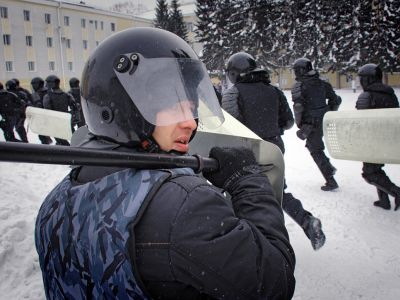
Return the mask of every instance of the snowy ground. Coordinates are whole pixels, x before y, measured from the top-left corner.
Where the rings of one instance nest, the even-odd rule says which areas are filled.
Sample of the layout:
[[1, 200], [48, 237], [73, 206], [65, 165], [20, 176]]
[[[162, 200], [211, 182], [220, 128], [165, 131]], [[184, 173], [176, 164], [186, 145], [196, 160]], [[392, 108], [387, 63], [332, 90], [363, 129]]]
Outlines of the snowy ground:
[[[297, 284], [294, 299], [376, 299], [395, 300], [400, 299], [400, 239], [398, 231], [400, 227], [400, 211], [386, 211], [375, 207], [371, 204], [377, 199], [376, 190], [361, 179], [361, 162], [331, 160], [338, 170], [336, 178], [341, 188], [334, 192], [324, 192], [320, 190], [323, 179], [305, 147], [304, 142], [298, 139], [294, 128], [284, 135], [286, 150], [286, 165], [288, 190], [303, 202], [304, 207], [321, 219], [327, 238], [326, 245], [316, 253], [302, 231], [290, 218], [286, 217], [287, 226], [297, 258], [296, 272]], [[0, 163], [0, 299], [44, 299], [43, 286], [33, 239], [34, 223], [38, 208], [45, 196], [60, 179], [68, 173], [68, 167], [64, 166], [5, 163]], [[354, 94], [349, 90], [339, 90], [338, 94], [342, 96], [343, 102], [341, 109], [353, 109], [358, 93]], [[387, 165], [385, 170], [395, 183], [400, 184], [400, 165]], [[30, 141], [38, 143], [37, 137], [30, 133]], [[395, 91], [400, 99], [400, 90]]]

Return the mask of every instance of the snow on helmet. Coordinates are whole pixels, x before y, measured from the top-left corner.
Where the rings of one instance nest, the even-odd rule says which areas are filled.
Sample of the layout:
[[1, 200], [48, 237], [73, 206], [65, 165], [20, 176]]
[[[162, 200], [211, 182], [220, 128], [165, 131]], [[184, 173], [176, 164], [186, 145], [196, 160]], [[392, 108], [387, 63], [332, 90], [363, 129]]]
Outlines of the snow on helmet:
[[293, 68], [295, 73], [296, 78], [302, 77], [310, 71], [313, 70], [311, 61], [309, 59], [305, 58], [298, 58], [300, 59], [296, 59], [293, 64]]
[[365, 88], [371, 84], [377, 82], [382, 82], [382, 78], [383, 76], [382, 71], [378, 65], [371, 63], [370, 63], [363, 65], [358, 71], [358, 75], [360, 78], [360, 83], [363, 88]]
[[[162, 126], [180, 122], [192, 118], [199, 118], [202, 123], [207, 126], [208, 116], [218, 127], [223, 121], [223, 115], [206, 69], [190, 46], [182, 39], [170, 32], [155, 28], [132, 28], [114, 34], [102, 42], [88, 59], [82, 74], [81, 88], [82, 92], [82, 108], [90, 133], [123, 144], [144, 140], [150, 137], [156, 125]], [[157, 113], [167, 108], [173, 110], [175, 114], [173, 119], [161, 121], [157, 119]], [[184, 101], [191, 101], [193, 105], [193, 114], [185, 115], [179, 105]]]
[[257, 64], [253, 56], [245, 52], [239, 52], [234, 54], [228, 59], [226, 71], [227, 71], [227, 75], [230, 81], [234, 84], [238, 82], [245, 75], [251, 72], [264, 71], [263, 69], [257, 68]]

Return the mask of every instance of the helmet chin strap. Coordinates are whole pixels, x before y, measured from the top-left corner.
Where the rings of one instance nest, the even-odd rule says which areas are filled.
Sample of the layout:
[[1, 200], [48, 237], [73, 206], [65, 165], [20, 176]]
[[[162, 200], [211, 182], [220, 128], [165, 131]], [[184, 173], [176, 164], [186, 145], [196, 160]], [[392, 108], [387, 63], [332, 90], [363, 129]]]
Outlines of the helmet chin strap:
[[151, 153], [157, 153], [161, 152], [161, 149], [158, 144], [154, 139], [153, 137], [147, 137], [143, 139], [142, 138], [141, 145], [142, 147], [146, 152]]
[[[165, 152], [163, 153], [180, 154], [178, 155], [186, 154], [173, 150], [167, 152], [161, 149], [157, 142], [156, 141], [151, 134], [151, 133], [147, 135], [143, 135], [140, 142], [141, 146], [146, 152], [151, 153], [160, 153]], [[198, 119], [195, 119], [196, 124], [197, 124], [196, 128], [192, 133], [191, 138], [190, 136], [189, 142], [193, 139], [197, 131], [198, 123]], [[154, 127], [153, 129], [150, 131], [154, 131]]]

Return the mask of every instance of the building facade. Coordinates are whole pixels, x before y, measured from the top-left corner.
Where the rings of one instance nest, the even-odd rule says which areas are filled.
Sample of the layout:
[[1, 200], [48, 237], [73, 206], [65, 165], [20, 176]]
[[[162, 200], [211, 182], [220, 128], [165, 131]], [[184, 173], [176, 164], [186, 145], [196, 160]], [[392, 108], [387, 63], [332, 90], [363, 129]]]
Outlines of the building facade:
[[61, 87], [67, 90], [69, 78], [74, 77], [80, 78], [85, 62], [93, 50], [106, 38], [116, 32], [132, 27], [152, 27], [152, 21], [144, 18], [112, 12], [82, 4], [71, 3], [63, 1], [41, 0], [0, 0], [0, 34], [2, 38], [0, 49], [0, 82], [4, 83], [11, 78], [18, 78], [23, 86], [29, 89], [31, 78], [38, 76], [44, 79], [51, 74], [57, 75], [61, 80]]

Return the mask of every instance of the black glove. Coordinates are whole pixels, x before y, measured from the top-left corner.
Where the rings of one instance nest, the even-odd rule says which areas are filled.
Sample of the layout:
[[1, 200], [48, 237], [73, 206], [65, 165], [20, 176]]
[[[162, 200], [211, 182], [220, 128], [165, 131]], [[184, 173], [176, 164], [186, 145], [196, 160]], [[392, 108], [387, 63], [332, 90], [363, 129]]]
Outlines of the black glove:
[[242, 147], [240, 148], [229, 148], [213, 147], [209, 153], [209, 157], [214, 158], [219, 162], [219, 170], [208, 172], [203, 172], [203, 176], [212, 183], [212, 184], [229, 192], [229, 189], [236, 180], [247, 174], [252, 174], [261, 172], [256, 161], [254, 154], [250, 149]]

